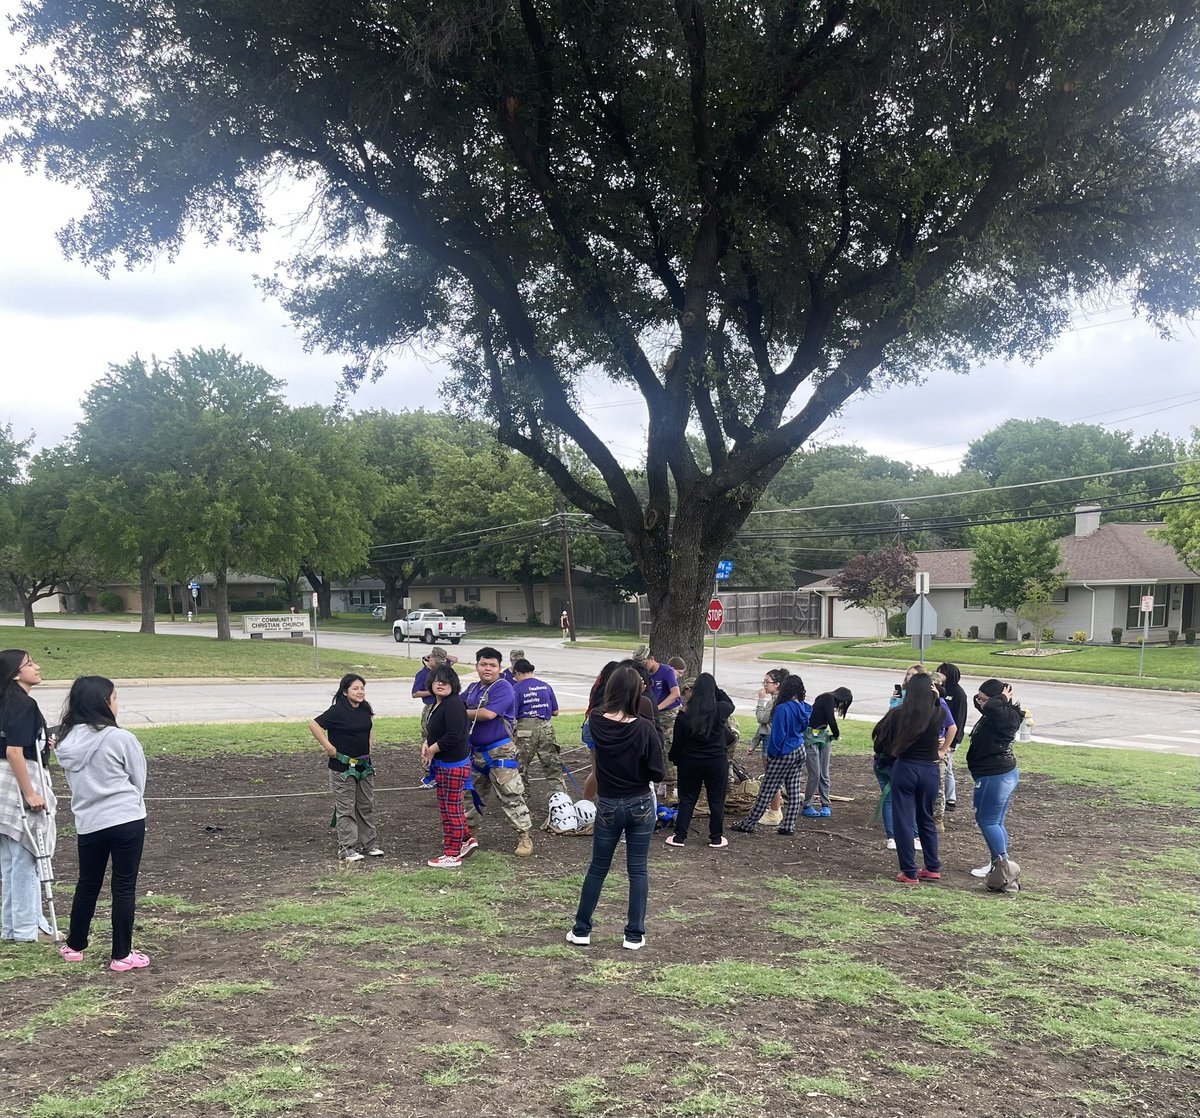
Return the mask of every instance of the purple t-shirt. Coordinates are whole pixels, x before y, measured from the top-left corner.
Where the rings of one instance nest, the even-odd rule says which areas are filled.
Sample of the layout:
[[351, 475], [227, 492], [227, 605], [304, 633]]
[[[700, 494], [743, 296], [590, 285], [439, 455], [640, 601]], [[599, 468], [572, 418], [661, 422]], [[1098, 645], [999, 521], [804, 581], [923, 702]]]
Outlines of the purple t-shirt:
[[549, 684], [532, 677], [515, 683], [515, 691], [519, 718], [537, 718], [543, 720], [549, 720], [558, 708], [557, 698]]
[[[659, 708], [670, 692], [679, 686], [677, 672], [669, 665], [660, 663], [660, 667], [651, 676], [651, 682], [654, 705]], [[670, 705], [663, 709], [670, 710], [680, 706], [681, 700], [678, 695]]]
[[[431, 670], [427, 667], [422, 667], [416, 674], [412, 689], [412, 693], [415, 698], [418, 691], [426, 691], [430, 689], [428, 685], [428, 680]], [[438, 700], [432, 695], [422, 696], [421, 702], [426, 705], [432, 705]]]
[[[488, 687], [480, 681], [470, 684], [462, 696], [468, 711], [468, 724], [472, 726], [469, 739], [473, 748], [493, 745], [497, 742], [511, 738], [511, 723], [516, 717], [516, 697], [511, 683], [501, 677]], [[489, 720], [472, 721], [472, 711], [480, 707], [497, 713], [500, 717]]]

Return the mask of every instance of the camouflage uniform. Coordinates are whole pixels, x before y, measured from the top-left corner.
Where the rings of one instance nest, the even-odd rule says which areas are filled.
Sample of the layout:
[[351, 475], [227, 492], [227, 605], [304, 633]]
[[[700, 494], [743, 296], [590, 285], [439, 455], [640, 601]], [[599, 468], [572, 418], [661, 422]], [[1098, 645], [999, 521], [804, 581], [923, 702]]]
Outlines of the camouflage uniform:
[[519, 718], [515, 725], [515, 736], [518, 748], [519, 773], [527, 783], [529, 766], [535, 756], [538, 760], [547, 780], [548, 794], [567, 792], [560, 752], [552, 721], [535, 717]]

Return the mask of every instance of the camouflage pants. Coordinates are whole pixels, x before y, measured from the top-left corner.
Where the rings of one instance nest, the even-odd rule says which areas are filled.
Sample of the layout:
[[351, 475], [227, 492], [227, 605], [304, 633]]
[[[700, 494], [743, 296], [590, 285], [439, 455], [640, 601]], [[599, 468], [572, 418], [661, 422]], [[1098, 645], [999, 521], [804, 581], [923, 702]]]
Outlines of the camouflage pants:
[[427, 740], [426, 738], [428, 722], [436, 704], [423, 704], [421, 714], [421, 738], [423, 742]]
[[665, 784], [664, 802], [671, 804], [675, 803], [677, 799], [677, 768], [669, 759], [668, 755], [673, 745], [673, 736], [676, 720], [683, 707], [678, 706], [667, 710], [659, 710], [659, 717], [663, 738], [664, 761], [667, 774]]
[[[472, 784], [485, 808], [493, 789], [502, 814], [518, 832], [532, 831], [532, 822], [526, 800], [524, 784], [519, 768], [499, 767], [484, 768], [484, 755], [478, 750], [474, 750], [472, 756]], [[490, 755], [494, 761], [516, 759], [518, 755], [516, 745], [511, 743], [492, 748]], [[464, 799], [468, 823], [474, 826], [479, 819], [469, 792], [465, 792]]]
[[559, 749], [552, 721], [538, 718], [523, 718], [516, 721], [515, 736], [518, 748], [519, 772], [524, 782], [528, 784], [530, 763], [536, 757], [544, 773], [548, 787], [548, 794], [567, 791]]
[[939, 770], [939, 783], [933, 809], [933, 816], [936, 830], [940, 833], [944, 831], [944, 820], [946, 799], [945, 792], [945, 781], [947, 762], [940, 758], [938, 762]]

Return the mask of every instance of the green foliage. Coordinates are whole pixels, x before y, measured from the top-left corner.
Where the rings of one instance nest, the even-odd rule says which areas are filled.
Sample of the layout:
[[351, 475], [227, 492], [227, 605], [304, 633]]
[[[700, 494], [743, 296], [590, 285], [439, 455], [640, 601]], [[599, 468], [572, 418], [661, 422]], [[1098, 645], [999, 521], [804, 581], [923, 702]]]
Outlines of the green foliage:
[[[772, 6], [718, 0], [700, 9], [620, 0], [602, 5], [439, 5], [403, 0], [384, 6], [219, 4], [200, 21], [133, 0], [90, 6], [31, 0], [16, 24], [39, 58], [0, 103], [8, 153], [90, 193], [90, 207], [63, 232], [67, 251], [105, 267], [120, 259], [137, 264], [179, 247], [186, 233], [252, 244], [267, 222], [265, 192], [282, 174], [311, 187], [315, 236], [274, 287], [315, 345], [351, 354], [350, 384], [381, 370], [393, 349], [422, 338], [450, 352], [455, 372], [446, 387], [463, 412], [488, 418], [504, 442], [547, 471], [568, 499], [630, 544], [665, 638], [693, 656], [703, 631], [693, 604], [772, 476], [854, 393], [992, 356], [1035, 358], [1066, 325], [1077, 302], [1127, 284], [1136, 309], [1162, 325], [1200, 303], [1194, 102], [1195, 35], [1171, 0], [1108, 6], [1100, 19], [1070, 6], [927, 5], [898, 19], [875, 3]], [[585, 376], [635, 388], [647, 410], [645, 476], [632, 478], [586, 419]], [[235, 486], [214, 491], [217, 524], [186, 542], [221, 561], [239, 547], [229, 537]], [[705, 455], [688, 441], [698, 425]], [[280, 540], [259, 543], [285, 558]]]
[[993, 636], [994, 640], [999, 641], [1005, 641], [1008, 637], [1008, 621], [995, 622]]
[[1062, 577], [1058, 569], [1062, 556], [1047, 526], [1034, 522], [997, 525], [976, 529], [973, 535], [974, 553], [971, 564], [971, 574], [973, 579], [972, 600], [1005, 612], [1017, 612], [1033, 580], [1052, 593], [1061, 584]]
[[126, 609], [125, 601], [121, 595], [113, 591], [104, 591], [98, 595], [97, 601], [102, 611], [111, 613], [122, 612]]
[[1123, 631], [1122, 627], [1113, 627], [1111, 630], [1111, 636], [1112, 644], [1119, 645], [1121, 642]]

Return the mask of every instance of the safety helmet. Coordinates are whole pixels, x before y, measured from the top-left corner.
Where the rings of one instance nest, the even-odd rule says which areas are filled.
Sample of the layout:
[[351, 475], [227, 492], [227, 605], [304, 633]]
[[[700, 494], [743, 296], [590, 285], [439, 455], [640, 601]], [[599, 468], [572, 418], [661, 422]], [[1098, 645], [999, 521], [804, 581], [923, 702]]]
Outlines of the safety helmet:
[[564, 792], [554, 792], [549, 798], [549, 812], [547, 824], [547, 829], [555, 833], [564, 833], [573, 832], [577, 829], [578, 823], [575, 808], [570, 796]]

